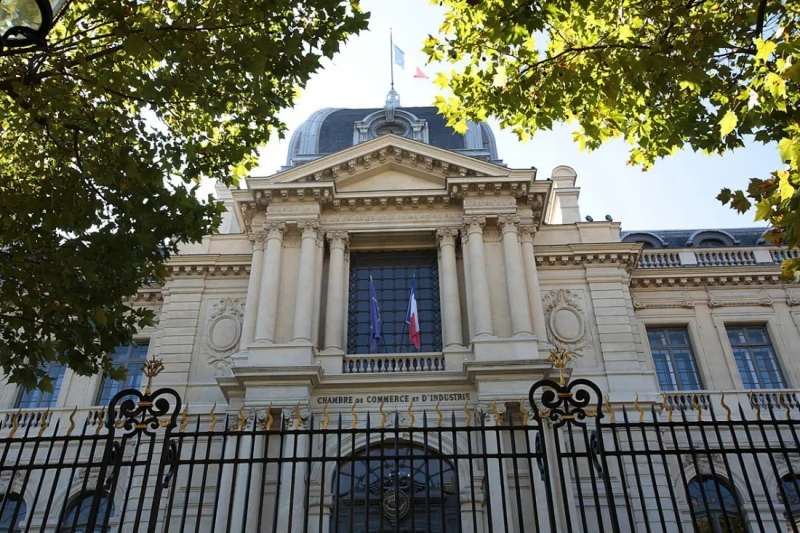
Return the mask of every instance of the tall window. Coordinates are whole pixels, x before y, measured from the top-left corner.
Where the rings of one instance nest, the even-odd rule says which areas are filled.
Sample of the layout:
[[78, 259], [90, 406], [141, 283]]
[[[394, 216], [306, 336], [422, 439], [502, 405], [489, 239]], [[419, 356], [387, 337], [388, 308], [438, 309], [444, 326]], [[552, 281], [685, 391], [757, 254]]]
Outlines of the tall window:
[[[65, 532], [86, 533], [90, 531], [88, 527], [92, 511], [92, 507], [96, 493], [92, 491], [88, 491], [81, 494], [71, 502], [59, 525], [58, 532]], [[110, 500], [108, 494], [101, 494], [98, 499], [95, 522], [95, 526], [91, 531], [95, 533], [104, 532], [110, 529], [102, 526], [113, 513], [113, 505]]]
[[653, 358], [660, 387], [663, 391], [686, 390], [697, 390], [701, 388], [701, 382], [696, 367], [686, 327], [660, 327], [658, 328], [648, 328], [647, 332]]
[[2, 511], [0, 514], [0, 533], [13, 533], [22, 531], [25, 524], [25, 520], [27, 513], [27, 507], [25, 501], [17, 494], [12, 493], [5, 495], [0, 495], [0, 507], [2, 507]]
[[[406, 321], [411, 287], [414, 280], [420, 335], [420, 352], [440, 351], [442, 346], [437, 260], [434, 251], [428, 252], [359, 253], [351, 253], [350, 260], [349, 309], [348, 318], [348, 353], [354, 354], [371, 353], [401, 353], [418, 351], [410, 339]], [[377, 350], [370, 350], [370, 324], [375, 320], [371, 318], [370, 301], [370, 276], [374, 287], [380, 315], [381, 330]]]
[[787, 519], [800, 526], [800, 475], [796, 474], [786, 474], [781, 480], [783, 491], [785, 498], [784, 504], [785, 508], [785, 514]]
[[21, 408], [49, 408], [56, 407], [64, 375], [65, 367], [58, 363], [47, 363], [46, 370], [52, 384], [52, 391], [47, 392], [37, 389], [25, 390], [23, 389], [17, 399], [16, 407]]
[[698, 476], [691, 481], [688, 486], [689, 498], [692, 515], [696, 525], [696, 532], [701, 533], [746, 533], [745, 520], [740, 509], [740, 504], [733, 488], [724, 480], [711, 476]]
[[726, 327], [728, 336], [737, 366], [745, 389], [785, 388], [785, 382], [777, 361], [767, 330], [765, 326], [738, 326], [736, 327]]
[[139, 388], [142, 382], [144, 365], [148, 349], [148, 343], [137, 343], [135, 344], [118, 346], [113, 353], [111, 357], [113, 366], [127, 368], [127, 374], [125, 380], [115, 380], [108, 377], [104, 377], [97, 399], [97, 405], [104, 405], [108, 404], [115, 394], [121, 390], [129, 388]]

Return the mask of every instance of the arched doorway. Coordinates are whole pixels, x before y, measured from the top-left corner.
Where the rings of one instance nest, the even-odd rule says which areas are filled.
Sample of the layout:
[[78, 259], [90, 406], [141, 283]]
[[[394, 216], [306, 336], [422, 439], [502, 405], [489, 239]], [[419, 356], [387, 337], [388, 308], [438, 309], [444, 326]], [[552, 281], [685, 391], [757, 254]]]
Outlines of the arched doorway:
[[397, 441], [385, 441], [360, 450], [347, 459], [342, 460], [333, 479], [333, 505], [331, 513], [331, 532], [373, 533], [414, 531], [435, 533], [458, 530], [459, 506], [457, 476], [452, 464], [437, 452], [407, 442]]

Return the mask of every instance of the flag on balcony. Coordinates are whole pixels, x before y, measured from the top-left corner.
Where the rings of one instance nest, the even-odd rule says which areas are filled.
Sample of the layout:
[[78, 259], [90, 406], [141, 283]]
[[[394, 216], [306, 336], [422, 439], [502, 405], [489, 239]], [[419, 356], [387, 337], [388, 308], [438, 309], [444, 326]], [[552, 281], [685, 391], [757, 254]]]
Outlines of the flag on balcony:
[[421, 342], [419, 318], [415, 290], [415, 278], [414, 278], [411, 285], [408, 309], [406, 317], [406, 322], [408, 325], [408, 333], [410, 342], [414, 345], [418, 352], [421, 346]]
[[380, 316], [380, 309], [375, 286], [371, 275], [369, 281], [370, 305], [370, 321], [369, 344], [370, 353], [377, 353], [381, 342], [381, 336], [382, 324]]

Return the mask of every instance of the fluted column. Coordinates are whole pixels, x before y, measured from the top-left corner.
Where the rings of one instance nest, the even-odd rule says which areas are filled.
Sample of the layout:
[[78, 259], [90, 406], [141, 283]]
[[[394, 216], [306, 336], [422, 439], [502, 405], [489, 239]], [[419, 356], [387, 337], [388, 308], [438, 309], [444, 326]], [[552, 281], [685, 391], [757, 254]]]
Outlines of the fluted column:
[[305, 222], [300, 225], [302, 232], [295, 301], [295, 308], [293, 328], [293, 339], [301, 341], [311, 341], [314, 286], [315, 288], [314, 278], [316, 243], [318, 226], [316, 222]]
[[267, 232], [262, 271], [262, 277], [259, 289], [258, 308], [258, 314], [256, 324], [256, 339], [274, 343], [278, 309], [280, 285], [280, 270], [283, 240], [285, 225], [281, 223], [274, 223], [266, 225]]
[[240, 349], [244, 349], [254, 340], [259, 297], [259, 290], [261, 282], [263, 262], [263, 254], [266, 232], [255, 232], [248, 235], [253, 244], [253, 248], [250, 273], [248, 284], [245, 306], [240, 345]]
[[529, 301], [533, 333], [543, 342], [547, 342], [547, 332], [542, 297], [536, 263], [533, 242], [534, 228], [531, 226], [521, 226], [521, 241], [522, 251], [528, 290], [527, 292]]
[[510, 308], [512, 328], [512, 335], [525, 334], [531, 334], [531, 320], [529, 306], [529, 301], [527, 297], [527, 287], [518, 232], [518, 217], [500, 217], [499, 222], [501, 227], [508, 298]]
[[455, 249], [456, 238], [458, 234], [458, 228], [442, 228], [437, 231], [439, 243], [440, 265], [442, 276], [442, 292], [444, 335], [444, 346], [463, 346], [462, 331], [462, 323]]
[[467, 239], [469, 256], [470, 288], [473, 294], [470, 312], [474, 319], [472, 323], [475, 336], [492, 335], [493, 331], [489, 288], [486, 268], [483, 235], [483, 227], [486, 220], [482, 217], [465, 217], [465, 226], [464, 230], [467, 234]]
[[330, 244], [330, 253], [328, 273], [327, 298], [325, 321], [325, 350], [339, 350], [343, 349], [345, 297], [345, 249], [348, 237], [346, 232], [334, 232], [326, 234]]

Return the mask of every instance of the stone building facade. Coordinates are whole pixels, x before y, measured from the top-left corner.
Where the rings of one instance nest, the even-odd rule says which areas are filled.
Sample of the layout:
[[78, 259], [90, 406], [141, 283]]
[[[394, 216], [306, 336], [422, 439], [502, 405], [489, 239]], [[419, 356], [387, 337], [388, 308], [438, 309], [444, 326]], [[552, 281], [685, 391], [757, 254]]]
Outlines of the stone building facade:
[[[146, 355], [157, 355], [166, 365], [153, 384], [177, 389], [190, 415], [266, 408], [310, 414], [412, 409], [461, 412], [464, 408], [513, 410], [526, 401], [532, 382], [559, 375], [548, 356], [556, 348], [576, 354], [568, 365], [572, 378], [586, 378], [598, 384], [610, 405], [657, 404], [666, 396], [701, 390], [712, 397], [776, 389], [788, 394], [800, 386], [800, 286], [780, 280], [780, 261], [798, 252], [765, 244], [761, 229], [706, 229], [694, 231], [623, 231], [619, 221], [585, 221], [580, 214], [578, 177], [572, 167], [559, 166], [543, 177], [535, 168], [513, 169], [502, 164], [490, 127], [472, 122], [464, 137], [449, 130], [432, 108], [388, 107], [375, 109], [325, 109], [313, 114], [293, 135], [285, 168], [270, 176], [250, 176], [241, 190], [217, 189], [228, 210], [220, 232], [186, 248], [169, 262], [169, 277], [163, 286], [142, 288], [136, 302], [157, 312], [158, 326], [140, 332], [136, 347], [121, 347], [114, 357], [131, 368], [127, 384], [141, 385], [140, 367]], [[51, 395], [24, 393], [9, 385], [0, 390], [0, 405], [7, 413], [47, 408], [59, 413], [95, 409], [124, 385], [54, 369], [58, 389]], [[420, 350], [409, 339], [406, 312], [412, 284], [419, 309]], [[381, 330], [376, 340], [371, 310], [373, 288], [380, 308]]]

